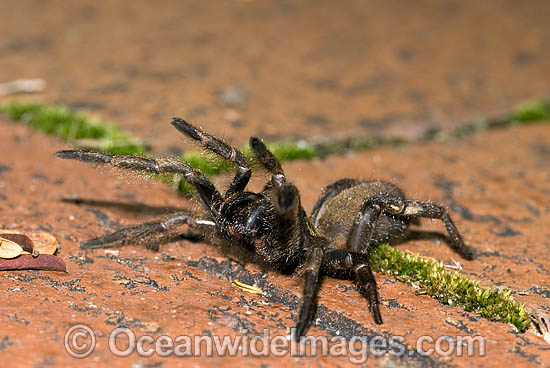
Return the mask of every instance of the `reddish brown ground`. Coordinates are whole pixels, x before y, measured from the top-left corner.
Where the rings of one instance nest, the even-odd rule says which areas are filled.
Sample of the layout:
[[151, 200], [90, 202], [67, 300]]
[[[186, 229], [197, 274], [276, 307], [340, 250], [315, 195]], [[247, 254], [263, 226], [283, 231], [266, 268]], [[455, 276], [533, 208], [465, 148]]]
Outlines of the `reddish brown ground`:
[[[46, 92], [32, 99], [85, 108], [134, 132], [151, 144], [157, 153], [175, 152], [188, 147], [168, 123], [170, 115], [179, 115], [201, 123], [205, 129], [242, 144], [250, 134], [281, 138], [316, 136], [331, 138], [361, 134], [402, 134], [413, 137], [435, 126], [449, 126], [474, 117], [502, 113], [521, 100], [549, 93], [549, 3], [512, 1], [395, 3], [369, 2], [287, 2], [242, 1], [170, 3], [150, 7], [150, 2], [117, 3], [21, 2], [0, 2], [0, 81], [26, 77], [44, 77], [48, 83]], [[109, 352], [107, 337], [116, 326], [130, 327], [139, 335], [240, 335], [269, 328], [272, 335], [287, 335], [294, 322], [301, 285], [300, 279], [270, 272], [264, 276], [257, 266], [232, 263], [214, 247], [186, 241], [165, 245], [158, 254], [136, 246], [123, 247], [116, 256], [102, 251], [79, 251], [77, 243], [122, 226], [157, 217], [172, 207], [197, 207], [164, 185], [56, 159], [52, 154], [67, 145], [4, 119], [0, 122], [0, 226], [12, 229], [44, 229], [54, 234], [61, 242], [60, 256], [67, 262], [68, 274], [40, 271], [5, 272], [1, 273], [0, 354], [12, 366], [111, 366], [115, 367], [224, 366], [348, 366], [348, 357], [212, 358], [138, 357], [116, 358]], [[399, 184], [411, 198], [431, 200], [449, 206], [458, 226], [477, 253], [475, 261], [465, 261], [436, 239], [411, 241], [398, 246], [451, 264], [453, 258], [463, 265], [463, 273], [488, 285], [514, 289], [516, 298], [530, 309], [549, 313], [550, 128], [542, 125], [483, 133], [466, 140], [403, 148], [388, 148], [284, 165], [289, 177], [299, 186], [306, 211], [310, 211], [323, 187], [341, 177], [383, 178]], [[348, 281], [326, 279], [320, 292], [318, 316], [310, 335], [404, 336], [409, 350], [420, 336], [484, 336], [487, 340], [485, 357], [406, 356], [399, 359], [369, 357], [369, 364], [385, 367], [420, 366], [532, 366], [550, 363], [550, 347], [540, 338], [442, 304], [389, 277], [378, 275], [384, 325], [375, 326], [363, 300]], [[64, 347], [64, 332], [77, 322], [89, 325], [97, 335], [97, 347], [91, 356], [81, 361], [70, 357]], [[59, 201], [70, 194], [112, 203], [103, 207], [77, 206]], [[219, 92], [238, 84], [247, 92], [231, 106], [224, 106]], [[262, 286], [266, 296], [251, 295], [231, 285], [233, 279]], [[421, 229], [443, 232], [441, 223], [425, 221]]]
[[[155, 208], [143, 208], [143, 215], [121, 210], [117, 203], [139, 203], [151, 206], [194, 206], [162, 184], [141, 183], [103, 171], [95, 171], [84, 165], [56, 159], [51, 152], [63, 147], [62, 143], [4, 121], [0, 139], [3, 170], [0, 179], [2, 189], [0, 222], [7, 228], [49, 230], [61, 241], [60, 255], [68, 264], [68, 274], [31, 271], [3, 273], [2, 287], [6, 296], [1, 309], [5, 342], [1, 349], [16, 362], [75, 364], [62, 347], [65, 330], [77, 322], [89, 325], [98, 336], [98, 345], [87, 363], [109, 360], [115, 366], [137, 361], [187, 364], [194, 359], [159, 358], [141, 359], [136, 355], [115, 361], [107, 348], [107, 335], [117, 326], [131, 327], [139, 334], [170, 335], [193, 334], [236, 335], [245, 328], [261, 333], [266, 327], [274, 334], [286, 335], [297, 314], [292, 304], [300, 294], [300, 282], [297, 278], [270, 273], [265, 280], [256, 265], [247, 265], [246, 272], [235, 263], [229, 263], [215, 247], [184, 241], [163, 246], [159, 254], [134, 246], [122, 247], [118, 255], [111, 255], [101, 250], [86, 252], [77, 249], [77, 243], [116, 227], [139, 221], [159, 213]], [[550, 132], [545, 125], [483, 134], [467, 141], [401, 149], [382, 149], [307, 163], [285, 164], [288, 175], [300, 188], [306, 209], [310, 210], [321, 188], [340, 177], [378, 177], [400, 183], [410, 197], [440, 202], [454, 209], [453, 215], [467, 242], [477, 250], [477, 258], [472, 262], [461, 261], [465, 274], [487, 285], [496, 285], [528, 293], [514, 296], [532, 309], [548, 312], [548, 226], [550, 179], [548, 159]], [[412, 349], [418, 336], [484, 336], [487, 340], [487, 356], [482, 358], [433, 358], [426, 362], [416, 357], [395, 361], [397, 365], [423, 364], [498, 365], [504, 359], [517, 365], [549, 361], [548, 345], [530, 333], [518, 334], [507, 324], [489, 322], [472, 313], [442, 305], [429, 297], [416, 295], [414, 289], [384, 276], [378, 276], [385, 324], [377, 327], [366, 309], [366, 302], [351, 287], [350, 282], [326, 279], [318, 299], [322, 307], [316, 325], [309, 332], [314, 335], [359, 333], [363, 335], [378, 333], [404, 336]], [[460, 257], [436, 240], [409, 241], [400, 247], [451, 263]], [[233, 287], [227, 273], [230, 264], [233, 278], [250, 283], [260, 283], [269, 294], [264, 297], [250, 294]], [[97, 208], [62, 203], [58, 199], [73, 194], [86, 198], [113, 202], [112, 206]], [[247, 359], [246, 363], [256, 367], [261, 360], [271, 364], [314, 363], [312, 359], [282, 358]], [[230, 359], [211, 358], [199, 361], [205, 364], [236, 364]], [[322, 358], [323, 365], [347, 364], [347, 358]], [[436, 222], [427, 222], [421, 229], [442, 231], [442, 225]], [[162, 255], [172, 255], [172, 260], [163, 260]]]

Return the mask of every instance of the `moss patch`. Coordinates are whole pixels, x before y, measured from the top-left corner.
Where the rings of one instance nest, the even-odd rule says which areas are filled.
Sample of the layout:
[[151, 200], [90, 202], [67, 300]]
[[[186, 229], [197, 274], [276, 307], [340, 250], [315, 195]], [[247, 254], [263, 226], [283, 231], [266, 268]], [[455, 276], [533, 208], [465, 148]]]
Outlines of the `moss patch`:
[[71, 142], [77, 146], [92, 148], [115, 154], [141, 154], [145, 153], [145, 147], [140, 143], [132, 139], [130, 134], [119, 130], [113, 123], [107, 123], [83, 113], [73, 111], [67, 107], [59, 105], [50, 105], [16, 102], [0, 104], [0, 112], [15, 121], [25, 123], [35, 130], [49, 134]]
[[512, 122], [529, 123], [546, 120], [550, 121], [550, 99], [539, 99], [525, 102], [517, 107], [510, 116], [510, 121]]
[[550, 99], [538, 99], [525, 102], [519, 105], [510, 113], [500, 117], [488, 118], [482, 118], [477, 121], [461, 125], [450, 132], [442, 132], [438, 131], [428, 135], [424, 140], [427, 141], [434, 139], [443, 139], [451, 137], [460, 138], [485, 131], [495, 129], [502, 129], [517, 125], [531, 124], [550, 121]]
[[492, 321], [510, 323], [523, 333], [530, 327], [530, 318], [523, 305], [514, 300], [509, 291], [496, 289], [480, 285], [477, 281], [470, 279], [456, 271], [449, 271], [439, 261], [400, 251], [386, 244], [381, 244], [370, 255], [374, 270], [394, 277], [400, 281], [422, 289], [429, 295], [444, 304], [452, 306], [461, 306], [464, 310], [478, 313], [483, 317]]
[[[59, 105], [48, 105], [13, 101], [0, 105], [0, 114], [5, 115], [14, 121], [25, 123], [35, 130], [57, 137], [70, 142], [77, 147], [93, 149], [114, 154], [123, 154], [146, 155], [148, 151], [143, 143], [139, 142], [128, 133], [120, 130], [114, 124], [102, 121], [85, 113], [75, 111], [65, 106]], [[234, 166], [229, 162], [211, 154], [205, 154], [198, 152], [189, 152], [182, 155], [181, 159], [208, 176], [217, 175], [231, 170]], [[286, 161], [302, 159], [311, 159], [317, 155], [314, 147], [304, 142], [278, 142], [266, 144], [281, 161]], [[191, 186], [179, 177], [171, 175], [159, 175], [158, 178], [164, 182], [175, 186], [184, 193], [192, 192]], [[253, 158], [249, 146], [244, 146], [242, 150], [252, 164]]]

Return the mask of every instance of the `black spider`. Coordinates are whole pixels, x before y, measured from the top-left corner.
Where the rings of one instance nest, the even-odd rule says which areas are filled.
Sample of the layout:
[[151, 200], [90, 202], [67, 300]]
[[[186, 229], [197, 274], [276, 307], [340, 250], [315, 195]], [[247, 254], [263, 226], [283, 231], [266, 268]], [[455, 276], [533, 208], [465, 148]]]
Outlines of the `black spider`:
[[298, 189], [288, 182], [278, 160], [257, 137], [250, 138], [251, 150], [265, 169], [271, 173], [271, 178], [260, 193], [244, 191], [251, 176], [251, 170], [244, 155], [233, 147], [178, 118], [172, 118], [172, 124], [183, 134], [201, 143], [204, 147], [237, 165], [237, 173], [223, 196], [204, 175], [184, 162], [174, 159], [156, 159], [127, 155], [118, 155], [82, 150], [67, 150], [56, 152], [57, 157], [97, 164], [110, 164], [119, 168], [156, 174], [171, 173], [181, 174], [196, 189], [204, 206], [210, 215], [209, 220], [199, 220], [179, 212], [161, 220], [128, 227], [101, 237], [84, 242], [79, 246], [84, 249], [111, 247], [127, 244], [145, 244], [148, 248], [157, 249], [160, 244], [174, 238], [183, 224], [211, 233], [231, 247], [241, 247], [256, 254], [261, 260], [280, 270], [296, 271], [304, 277], [303, 300], [294, 336], [296, 340], [305, 334], [313, 315], [320, 274], [345, 275], [355, 280], [360, 290], [368, 299], [374, 320], [378, 324], [382, 324], [376, 282], [369, 263], [368, 252], [380, 242], [394, 243], [404, 238], [409, 224], [417, 217], [440, 219], [445, 224], [452, 244], [465, 259], [471, 260], [473, 256], [470, 249], [464, 245], [462, 238], [445, 208], [426, 202], [406, 199], [400, 189], [387, 182], [343, 179], [325, 187], [309, 218], [302, 207]]

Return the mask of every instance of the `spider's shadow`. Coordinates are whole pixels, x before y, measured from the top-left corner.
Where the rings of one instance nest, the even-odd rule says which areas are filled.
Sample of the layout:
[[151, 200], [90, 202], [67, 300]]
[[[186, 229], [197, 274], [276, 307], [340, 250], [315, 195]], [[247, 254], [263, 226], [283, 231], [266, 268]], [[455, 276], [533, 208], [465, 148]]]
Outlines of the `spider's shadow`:
[[[61, 202], [73, 204], [78, 206], [82, 205], [86, 206], [104, 208], [116, 211], [122, 212], [130, 217], [139, 218], [150, 216], [168, 216], [177, 213], [183, 213], [195, 216], [199, 214], [198, 211], [194, 211], [186, 208], [171, 206], [153, 206], [141, 203], [135, 203], [79, 198], [70, 198], [66, 197], [61, 199]], [[205, 235], [189, 229], [189, 230], [166, 240], [162, 243], [173, 242], [184, 239], [193, 242], [200, 242], [205, 240]]]
[[106, 208], [120, 211], [136, 217], [140, 216], [155, 215], [167, 215], [179, 212], [179, 213], [192, 212], [187, 208], [178, 207], [172, 206], [153, 206], [141, 203], [133, 203], [116, 201], [100, 200], [81, 198], [62, 198], [61, 202], [74, 204], [77, 205], [84, 205], [93, 207]]
[[451, 240], [445, 234], [435, 231], [409, 230], [406, 237], [401, 241], [398, 242], [394, 245], [397, 245], [411, 241], [428, 240], [436, 240], [441, 241], [445, 243], [454, 250]]
[[[410, 241], [427, 240], [435, 241], [434, 240], [443, 242], [456, 253], [460, 258], [460, 253], [458, 248], [456, 248], [450, 238], [444, 234], [436, 231], [428, 231], [412, 230], [408, 230], [406, 237], [402, 240], [392, 245], [399, 245]], [[474, 249], [473, 249], [467, 245], [463, 245], [468, 248], [474, 253]]]

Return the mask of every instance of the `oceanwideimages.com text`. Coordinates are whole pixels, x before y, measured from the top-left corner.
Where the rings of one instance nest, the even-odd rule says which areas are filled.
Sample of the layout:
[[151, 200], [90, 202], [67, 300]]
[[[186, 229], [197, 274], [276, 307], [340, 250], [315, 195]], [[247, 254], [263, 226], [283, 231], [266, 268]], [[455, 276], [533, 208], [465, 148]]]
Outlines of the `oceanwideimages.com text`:
[[[240, 356], [265, 357], [269, 356], [280, 357], [284, 356], [335, 357], [348, 357], [350, 362], [361, 365], [370, 357], [379, 357], [385, 355], [396, 358], [406, 356], [423, 355], [430, 356], [434, 354], [441, 357], [456, 356], [485, 356], [485, 338], [481, 336], [419, 336], [412, 346], [403, 336], [355, 336], [348, 339], [340, 336], [303, 336], [298, 343], [290, 337], [294, 331], [287, 335], [274, 334], [268, 329], [264, 329], [261, 335], [189, 335], [170, 336], [166, 335], [153, 336], [136, 334], [132, 329], [120, 327], [110, 331], [107, 344], [110, 353], [121, 358], [133, 355], [144, 357], [156, 356], [163, 357], [173, 356], [182, 357]], [[86, 325], [74, 325], [66, 332], [64, 341], [67, 352], [76, 359], [91, 356], [96, 348], [97, 341], [94, 331]]]

